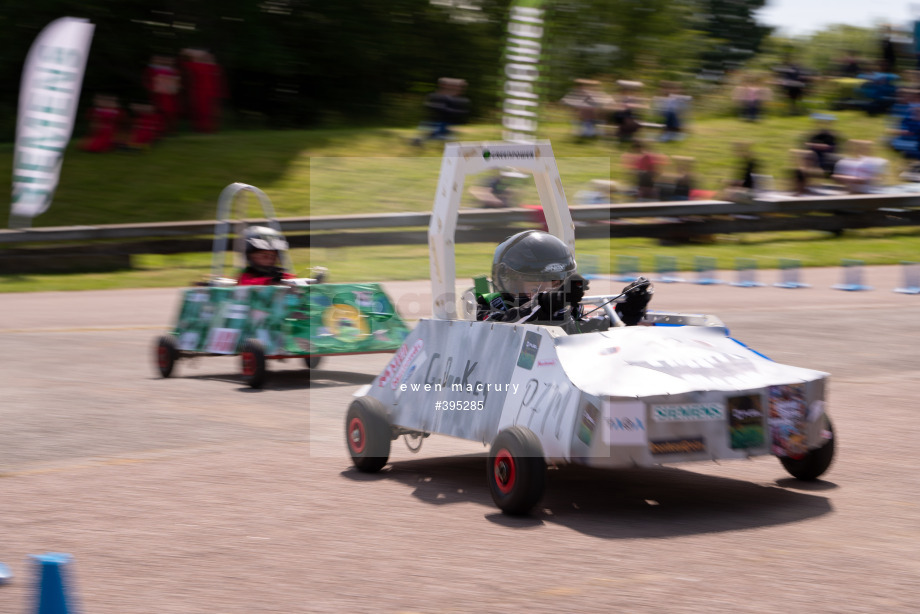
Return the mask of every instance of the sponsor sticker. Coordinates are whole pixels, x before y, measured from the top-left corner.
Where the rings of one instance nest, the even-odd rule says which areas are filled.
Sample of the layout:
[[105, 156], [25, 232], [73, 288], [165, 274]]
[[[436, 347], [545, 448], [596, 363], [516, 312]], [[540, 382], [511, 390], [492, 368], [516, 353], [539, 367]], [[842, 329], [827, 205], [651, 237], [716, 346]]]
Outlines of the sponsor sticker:
[[594, 431], [600, 418], [600, 411], [594, 406], [588, 403], [584, 409], [581, 422], [579, 427], [578, 438], [587, 445], [590, 445], [592, 440]]
[[215, 354], [231, 354], [235, 353], [238, 343], [240, 331], [236, 329], [222, 328], [212, 328], [209, 333], [206, 343], [206, 351]]
[[713, 421], [723, 420], [725, 416], [725, 410], [721, 404], [711, 403], [687, 403], [689, 404], [665, 405], [652, 405], [651, 410], [652, 419], [657, 422], [680, 422]]
[[246, 319], [249, 313], [249, 306], [244, 304], [233, 304], [228, 307], [226, 318], [229, 319]]
[[517, 363], [518, 366], [528, 370], [533, 368], [539, 348], [541, 339], [539, 334], [532, 331], [527, 331], [525, 337]]
[[805, 388], [801, 385], [783, 385], [769, 387], [769, 413], [768, 422], [770, 430], [772, 453], [778, 456], [787, 456], [794, 459], [802, 458], [807, 452], [807, 443], [805, 429], [805, 420], [808, 409], [805, 396]]
[[726, 401], [729, 417], [730, 448], [735, 449], [753, 448], [763, 446], [765, 442], [764, 419], [760, 395], [745, 395], [728, 398]]
[[606, 415], [606, 429], [609, 443], [616, 445], [645, 445], [646, 441], [645, 406], [643, 402], [612, 402], [605, 403]]
[[668, 440], [654, 441], [649, 441], [649, 449], [652, 455], [677, 454], [685, 454], [705, 452], [706, 448], [704, 440], [699, 437]]
[[185, 331], [179, 336], [178, 343], [178, 347], [180, 350], [193, 351], [198, 349], [198, 344], [200, 337], [199, 333], [194, 331]]

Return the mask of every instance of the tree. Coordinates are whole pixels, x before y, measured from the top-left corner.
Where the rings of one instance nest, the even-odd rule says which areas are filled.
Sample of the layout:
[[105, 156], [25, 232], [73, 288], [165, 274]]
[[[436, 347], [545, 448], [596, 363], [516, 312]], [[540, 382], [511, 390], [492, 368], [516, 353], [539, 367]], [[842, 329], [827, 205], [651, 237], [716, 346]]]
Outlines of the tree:
[[767, 0], [695, 0], [698, 11], [695, 18], [695, 26], [717, 43], [702, 55], [703, 68], [718, 70], [729, 70], [738, 68], [758, 53], [764, 40], [772, 32], [772, 27], [760, 24], [756, 20], [756, 11], [764, 7]]
[[224, 69], [229, 91], [229, 108], [261, 117], [274, 126], [298, 126], [319, 122], [333, 114], [366, 121], [382, 115], [388, 97], [428, 87], [443, 75], [467, 78], [474, 110], [494, 108], [509, 0], [482, 0], [462, 3], [445, 0], [390, 0], [384, 3], [358, 0], [145, 0], [120, 0], [116, 3], [99, 0], [10, 0], [0, 18], [5, 33], [0, 58], [0, 140], [12, 140], [21, 69], [30, 45], [42, 28], [61, 15], [87, 18], [97, 25], [84, 80], [84, 102], [101, 90], [118, 96], [125, 102], [144, 100], [143, 70], [153, 54], [175, 55], [185, 47], [208, 48]]

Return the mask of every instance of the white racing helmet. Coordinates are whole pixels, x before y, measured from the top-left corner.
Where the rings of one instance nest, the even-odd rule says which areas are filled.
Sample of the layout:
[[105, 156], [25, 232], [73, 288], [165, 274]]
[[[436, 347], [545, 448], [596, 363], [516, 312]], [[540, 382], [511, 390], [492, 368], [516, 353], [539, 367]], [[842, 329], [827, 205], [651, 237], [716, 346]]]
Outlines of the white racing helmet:
[[250, 226], [244, 231], [245, 249], [246, 260], [248, 265], [253, 266], [250, 256], [254, 251], [274, 251], [279, 253], [287, 251], [288, 247], [288, 243], [278, 231], [266, 226]]

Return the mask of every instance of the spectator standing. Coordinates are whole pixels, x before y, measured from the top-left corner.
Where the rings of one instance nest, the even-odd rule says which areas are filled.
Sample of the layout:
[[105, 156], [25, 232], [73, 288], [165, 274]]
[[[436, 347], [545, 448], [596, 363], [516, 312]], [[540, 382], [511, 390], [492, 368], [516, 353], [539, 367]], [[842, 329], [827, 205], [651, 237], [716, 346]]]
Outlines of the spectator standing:
[[659, 140], [665, 142], [684, 139], [685, 133], [685, 117], [692, 97], [680, 93], [680, 86], [676, 82], [664, 81], [661, 85], [662, 95], [654, 99], [654, 105], [663, 126]]
[[881, 60], [880, 71], [890, 73], [896, 73], [897, 67], [897, 56], [896, 49], [891, 37], [891, 28], [888, 24], [881, 28], [881, 34], [879, 43], [880, 47], [880, 56]]
[[788, 111], [789, 115], [797, 115], [801, 114], [801, 102], [807, 87], [808, 78], [803, 68], [789, 56], [786, 56], [785, 62], [774, 69], [777, 76], [777, 84], [783, 89], [789, 104]]
[[412, 140], [412, 144], [420, 146], [427, 140], [447, 140], [453, 133], [454, 127], [465, 122], [469, 112], [469, 100], [464, 96], [467, 85], [466, 81], [462, 79], [443, 77], [438, 80], [438, 88], [426, 97], [425, 108], [427, 119], [420, 127], [421, 135]]
[[612, 99], [601, 91], [599, 81], [587, 79], [576, 79], [574, 88], [565, 95], [561, 101], [562, 104], [572, 109], [575, 119], [575, 136], [577, 140], [595, 139], [597, 135], [597, 125], [601, 121], [605, 108], [610, 105]]
[[171, 132], [175, 131], [180, 111], [180, 100], [181, 78], [180, 74], [176, 67], [175, 59], [169, 56], [161, 55], [154, 55], [144, 72], [144, 85], [148, 92], [152, 103], [162, 120], [162, 127], [165, 132]]
[[185, 59], [183, 66], [185, 74], [188, 109], [194, 131], [208, 133], [218, 130], [221, 100], [224, 96], [225, 88], [222, 72], [211, 53], [200, 49], [187, 49], [182, 52]]
[[759, 76], [752, 74], [747, 74], [742, 78], [742, 82], [733, 90], [733, 100], [737, 106], [740, 118], [746, 121], [753, 122], [759, 121], [764, 109], [764, 105], [771, 100], [772, 95], [769, 89], [762, 85]]

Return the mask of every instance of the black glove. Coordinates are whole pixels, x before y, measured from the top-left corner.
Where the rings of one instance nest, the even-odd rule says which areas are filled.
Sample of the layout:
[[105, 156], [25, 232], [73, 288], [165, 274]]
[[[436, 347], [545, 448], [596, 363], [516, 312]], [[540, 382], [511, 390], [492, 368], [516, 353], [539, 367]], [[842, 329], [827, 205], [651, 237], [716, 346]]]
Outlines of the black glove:
[[535, 316], [539, 320], [561, 320], [564, 314], [559, 313], [565, 309], [566, 304], [566, 294], [561, 290], [547, 292], [541, 292], [535, 295], [534, 299], [539, 307], [539, 313]]
[[279, 284], [284, 278], [284, 269], [277, 267], [272, 267], [269, 274], [272, 284]]
[[571, 305], [574, 311], [580, 303], [589, 287], [588, 281], [580, 275], [575, 272], [566, 282], [567, 288], [565, 296], [565, 302]]
[[616, 304], [616, 311], [623, 323], [629, 326], [636, 325], [646, 314], [647, 306], [651, 299], [654, 292], [654, 288], [651, 282], [645, 277], [640, 277], [625, 287], [622, 293], [626, 302]]

